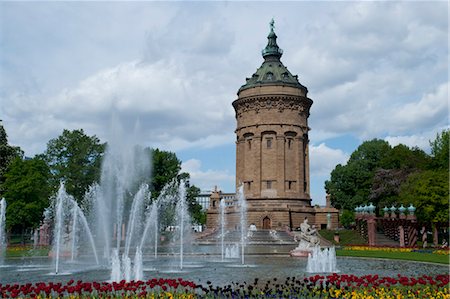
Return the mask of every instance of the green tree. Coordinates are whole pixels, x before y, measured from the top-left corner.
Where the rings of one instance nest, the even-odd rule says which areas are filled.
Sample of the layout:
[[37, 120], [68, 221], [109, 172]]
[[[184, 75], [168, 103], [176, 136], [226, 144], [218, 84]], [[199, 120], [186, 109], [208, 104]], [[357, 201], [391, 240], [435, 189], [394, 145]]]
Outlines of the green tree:
[[448, 202], [449, 196], [449, 172], [446, 170], [427, 170], [410, 176], [406, 182], [401, 187], [399, 196], [400, 202], [406, 205], [412, 203], [417, 209], [416, 214], [419, 221], [428, 222], [448, 222], [449, 212], [449, 206]]
[[358, 205], [366, 203], [369, 197], [373, 181], [375, 171], [380, 165], [382, 160], [389, 155], [391, 148], [387, 142], [379, 139], [363, 142], [351, 155], [346, 165], [337, 165], [330, 175], [330, 180], [325, 181], [325, 188], [328, 194], [330, 194], [332, 204], [337, 208], [342, 208], [352, 210]]
[[341, 224], [346, 228], [348, 228], [352, 225], [351, 224], [355, 222], [355, 219], [354, 212], [349, 210], [343, 210], [343, 211], [339, 219]]
[[395, 169], [418, 170], [422, 170], [426, 169], [430, 162], [430, 157], [422, 150], [418, 148], [409, 148], [407, 145], [399, 144], [391, 149], [388, 155], [385, 155], [383, 159], [380, 161], [379, 166], [384, 169]]
[[374, 176], [371, 191], [369, 196], [369, 200], [374, 203], [380, 208], [384, 206], [389, 206], [398, 202], [398, 196], [402, 185], [414, 171], [405, 169], [381, 169], [376, 170]]
[[77, 201], [81, 201], [85, 193], [91, 184], [99, 180], [101, 163], [102, 157], [105, 150], [105, 144], [101, 142], [96, 136], [87, 136], [82, 129], [72, 131], [66, 130], [57, 138], [50, 140], [47, 145], [47, 149], [45, 153], [45, 158], [50, 168], [52, 175], [51, 185], [55, 191], [58, 187], [61, 180], [65, 181], [66, 190], [70, 194], [74, 196]]
[[[202, 207], [196, 200], [196, 198], [200, 192], [200, 189], [193, 185], [190, 185], [189, 181], [190, 177], [189, 173], [181, 172], [181, 160], [178, 159], [175, 153], [167, 151], [163, 151], [158, 149], [148, 149], [149, 153], [152, 157], [152, 176], [150, 186], [152, 193], [152, 198], [157, 198], [165, 186], [174, 180], [175, 180], [179, 183], [184, 180], [187, 188], [186, 193], [189, 211], [194, 222], [200, 224], [206, 224], [206, 214], [202, 211]], [[174, 212], [170, 207], [166, 207], [165, 211], [165, 215], [161, 215], [168, 226], [173, 216]], [[172, 188], [176, 188], [175, 184]]]
[[15, 158], [19, 157], [23, 157], [23, 152], [19, 147], [15, 147], [8, 144], [8, 137], [6, 131], [3, 126], [0, 119], [0, 196], [4, 192], [4, 188], [3, 184], [5, 180], [5, 173], [8, 167]]
[[428, 166], [431, 158], [423, 151], [417, 148], [410, 149], [407, 145], [399, 144], [390, 150], [389, 154], [384, 157], [380, 162], [380, 168], [375, 171], [369, 199], [379, 207], [388, 206], [397, 202], [401, 186], [408, 179], [410, 175], [425, 170]]
[[189, 186], [187, 189], [187, 195], [188, 209], [191, 215], [193, 222], [194, 223], [204, 225], [202, 224], [206, 224], [206, 213], [202, 210], [202, 206], [197, 202], [196, 197], [200, 194], [200, 190], [198, 187], [194, 186]]
[[174, 179], [178, 177], [181, 169], [181, 161], [177, 157], [175, 153], [167, 151], [162, 151], [158, 149], [149, 149], [149, 153], [152, 158], [152, 175], [150, 184], [152, 193], [152, 198], [157, 198], [164, 187], [170, 182]]
[[431, 164], [434, 169], [446, 169], [448, 172], [449, 166], [449, 154], [450, 130], [447, 129], [441, 132], [441, 134], [437, 134], [436, 139], [432, 141], [430, 141], [432, 160]]
[[7, 212], [6, 225], [8, 229], [18, 233], [23, 231], [28, 228], [36, 228], [42, 218], [44, 209], [49, 206], [49, 199], [51, 192], [49, 184], [50, 172], [47, 163], [39, 156], [32, 159], [24, 160], [17, 158], [12, 162], [5, 175], [5, 197], [7, 201]]

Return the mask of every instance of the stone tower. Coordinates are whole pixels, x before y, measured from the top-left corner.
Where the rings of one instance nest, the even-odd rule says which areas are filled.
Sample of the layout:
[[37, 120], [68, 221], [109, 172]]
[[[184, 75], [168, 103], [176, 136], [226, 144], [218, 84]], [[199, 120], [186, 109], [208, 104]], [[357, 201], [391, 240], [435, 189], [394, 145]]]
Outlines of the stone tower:
[[[236, 135], [236, 186], [244, 184], [244, 192], [247, 202], [247, 225], [255, 225], [257, 229], [272, 229], [281, 230], [298, 228], [305, 218], [318, 229], [330, 227], [335, 228], [338, 224], [338, 210], [331, 207], [322, 208], [311, 205], [310, 191], [308, 122], [309, 112], [313, 101], [307, 97], [307, 88], [300, 84], [296, 75], [292, 75], [280, 60], [283, 52], [277, 44], [273, 20], [271, 21], [267, 47], [262, 50], [263, 63], [238, 91], [238, 98], [233, 103], [237, 122]], [[228, 229], [238, 229], [240, 223], [238, 202], [234, 200], [229, 202], [225, 210]], [[212, 195], [207, 217], [207, 228], [217, 227], [219, 216], [218, 202], [222, 195], [218, 193]]]
[[236, 137], [236, 184], [244, 184], [245, 195], [249, 202], [275, 200], [280, 203], [291, 203], [297, 205], [310, 206], [309, 164], [308, 145], [308, 123], [309, 111], [313, 101], [307, 97], [307, 88], [298, 82], [298, 76], [291, 74], [281, 61], [282, 51], [277, 44], [273, 20], [271, 20], [268, 44], [262, 51], [263, 63], [238, 91], [238, 99], [233, 102], [237, 120]]

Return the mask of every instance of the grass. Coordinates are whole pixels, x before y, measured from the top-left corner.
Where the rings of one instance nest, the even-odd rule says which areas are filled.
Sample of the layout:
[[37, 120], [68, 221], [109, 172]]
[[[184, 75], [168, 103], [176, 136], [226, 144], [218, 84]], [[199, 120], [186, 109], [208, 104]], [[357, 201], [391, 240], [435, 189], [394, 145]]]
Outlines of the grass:
[[32, 246], [13, 246], [7, 248], [5, 254], [6, 257], [19, 257], [40, 256], [48, 256], [48, 254], [50, 250], [50, 248], [45, 248], [47, 247], [34, 249], [33, 248]]
[[[401, 252], [377, 250], [346, 250], [336, 249], [336, 256], [364, 257], [371, 258], [381, 258], [425, 262], [429, 262], [443, 264], [450, 264], [450, 256], [448, 255], [437, 254], [429, 252]], [[353, 230], [320, 230], [319, 232], [321, 236], [336, 245], [345, 246], [359, 244], [364, 245], [368, 243], [361, 237], [357, 231]], [[334, 242], [334, 236], [335, 232], [338, 232], [340, 237], [340, 243]]]
[[336, 250], [336, 256], [364, 257], [371, 258], [382, 258], [391, 259], [406, 260], [424, 262], [428, 262], [444, 264], [449, 264], [449, 255], [435, 254], [431, 253], [415, 252], [395, 252], [372, 250], [367, 251], [361, 250], [345, 250], [340, 249]]
[[[331, 242], [335, 245], [344, 245], [342, 246], [353, 244], [367, 244], [367, 241], [363, 238], [360, 235], [357, 231], [353, 230], [329, 230], [323, 229], [325, 230], [320, 230], [319, 233], [322, 237]], [[339, 234], [340, 240], [339, 244], [334, 241], [334, 235], [337, 231]]]

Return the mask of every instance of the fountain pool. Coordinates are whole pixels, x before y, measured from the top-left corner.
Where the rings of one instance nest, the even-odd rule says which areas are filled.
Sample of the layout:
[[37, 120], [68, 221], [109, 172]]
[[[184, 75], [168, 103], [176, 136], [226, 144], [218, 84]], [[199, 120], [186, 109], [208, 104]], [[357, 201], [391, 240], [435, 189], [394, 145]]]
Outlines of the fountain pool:
[[[182, 271], [175, 262], [180, 258], [175, 254], [163, 253], [156, 260], [152, 255], [144, 256], [142, 266], [143, 280], [154, 278], [181, 278], [203, 284], [210, 281], [217, 285], [225, 285], [234, 282], [250, 281], [257, 277], [262, 280], [275, 278], [282, 279], [293, 276], [300, 277], [314, 275], [306, 272], [307, 259], [290, 257], [286, 254], [280, 255], [269, 255], [247, 254], [245, 266], [241, 264], [240, 258], [221, 260], [220, 247], [214, 255], [206, 254], [213, 248], [209, 246], [191, 247], [198, 253], [185, 252], [184, 265]], [[26, 258], [24, 259], [7, 259], [5, 265], [0, 268], [0, 280], [1, 284], [14, 283], [45, 282], [66, 282], [70, 279], [88, 281], [111, 281], [111, 270], [104, 266], [96, 266], [91, 263], [73, 262], [69, 270], [62, 270], [58, 275], [54, 274], [53, 264], [49, 258]], [[423, 274], [432, 275], [448, 272], [448, 266], [407, 261], [396, 261], [390, 260], [337, 257], [337, 266], [342, 274], [351, 274], [358, 275], [377, 274], [381, 276], [392, 276], [398, 273], [408, 276], [418, 276]], [[250, 252], [258, 251], [251, 246], [247, 246]]]

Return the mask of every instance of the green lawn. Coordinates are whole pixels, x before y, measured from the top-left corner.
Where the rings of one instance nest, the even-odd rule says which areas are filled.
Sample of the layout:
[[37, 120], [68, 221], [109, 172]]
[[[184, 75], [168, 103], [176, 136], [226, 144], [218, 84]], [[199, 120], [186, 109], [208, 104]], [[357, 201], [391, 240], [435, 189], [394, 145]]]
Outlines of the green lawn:
[[10, 247], [6, 249], [5, 257], [18, 257], [39, 256], [48, 256], [49, 250], [51, 249], [47, 248], [43, 248], [35, 249], [24, 247]]
[[[340, 245], [345, 246], [343, 245], [367, 244], [367, 241], [362, 238], [358, 232], [354, 230], [328, 230], [324, 229], [319, 231], [319, 234], [324, 238], [336, 245]], [[339, 244], [335, 243], [334, 240], [334, 235], [337, 231], [338, 232], [340, 239], [340, 240]]]
[[408, 260], [425, 262], [429, 262], [445, 264], [449, 264], [449, 255], [445, 255], [429, 253], [413, 252], [393, 252], [373, 250], [366, 250], [368, 251], [360, 250], [348, 250], [336, 249], [336, 255], [340, 256], [361, 257], [376, 258], [397, 259], [402, 260]]

